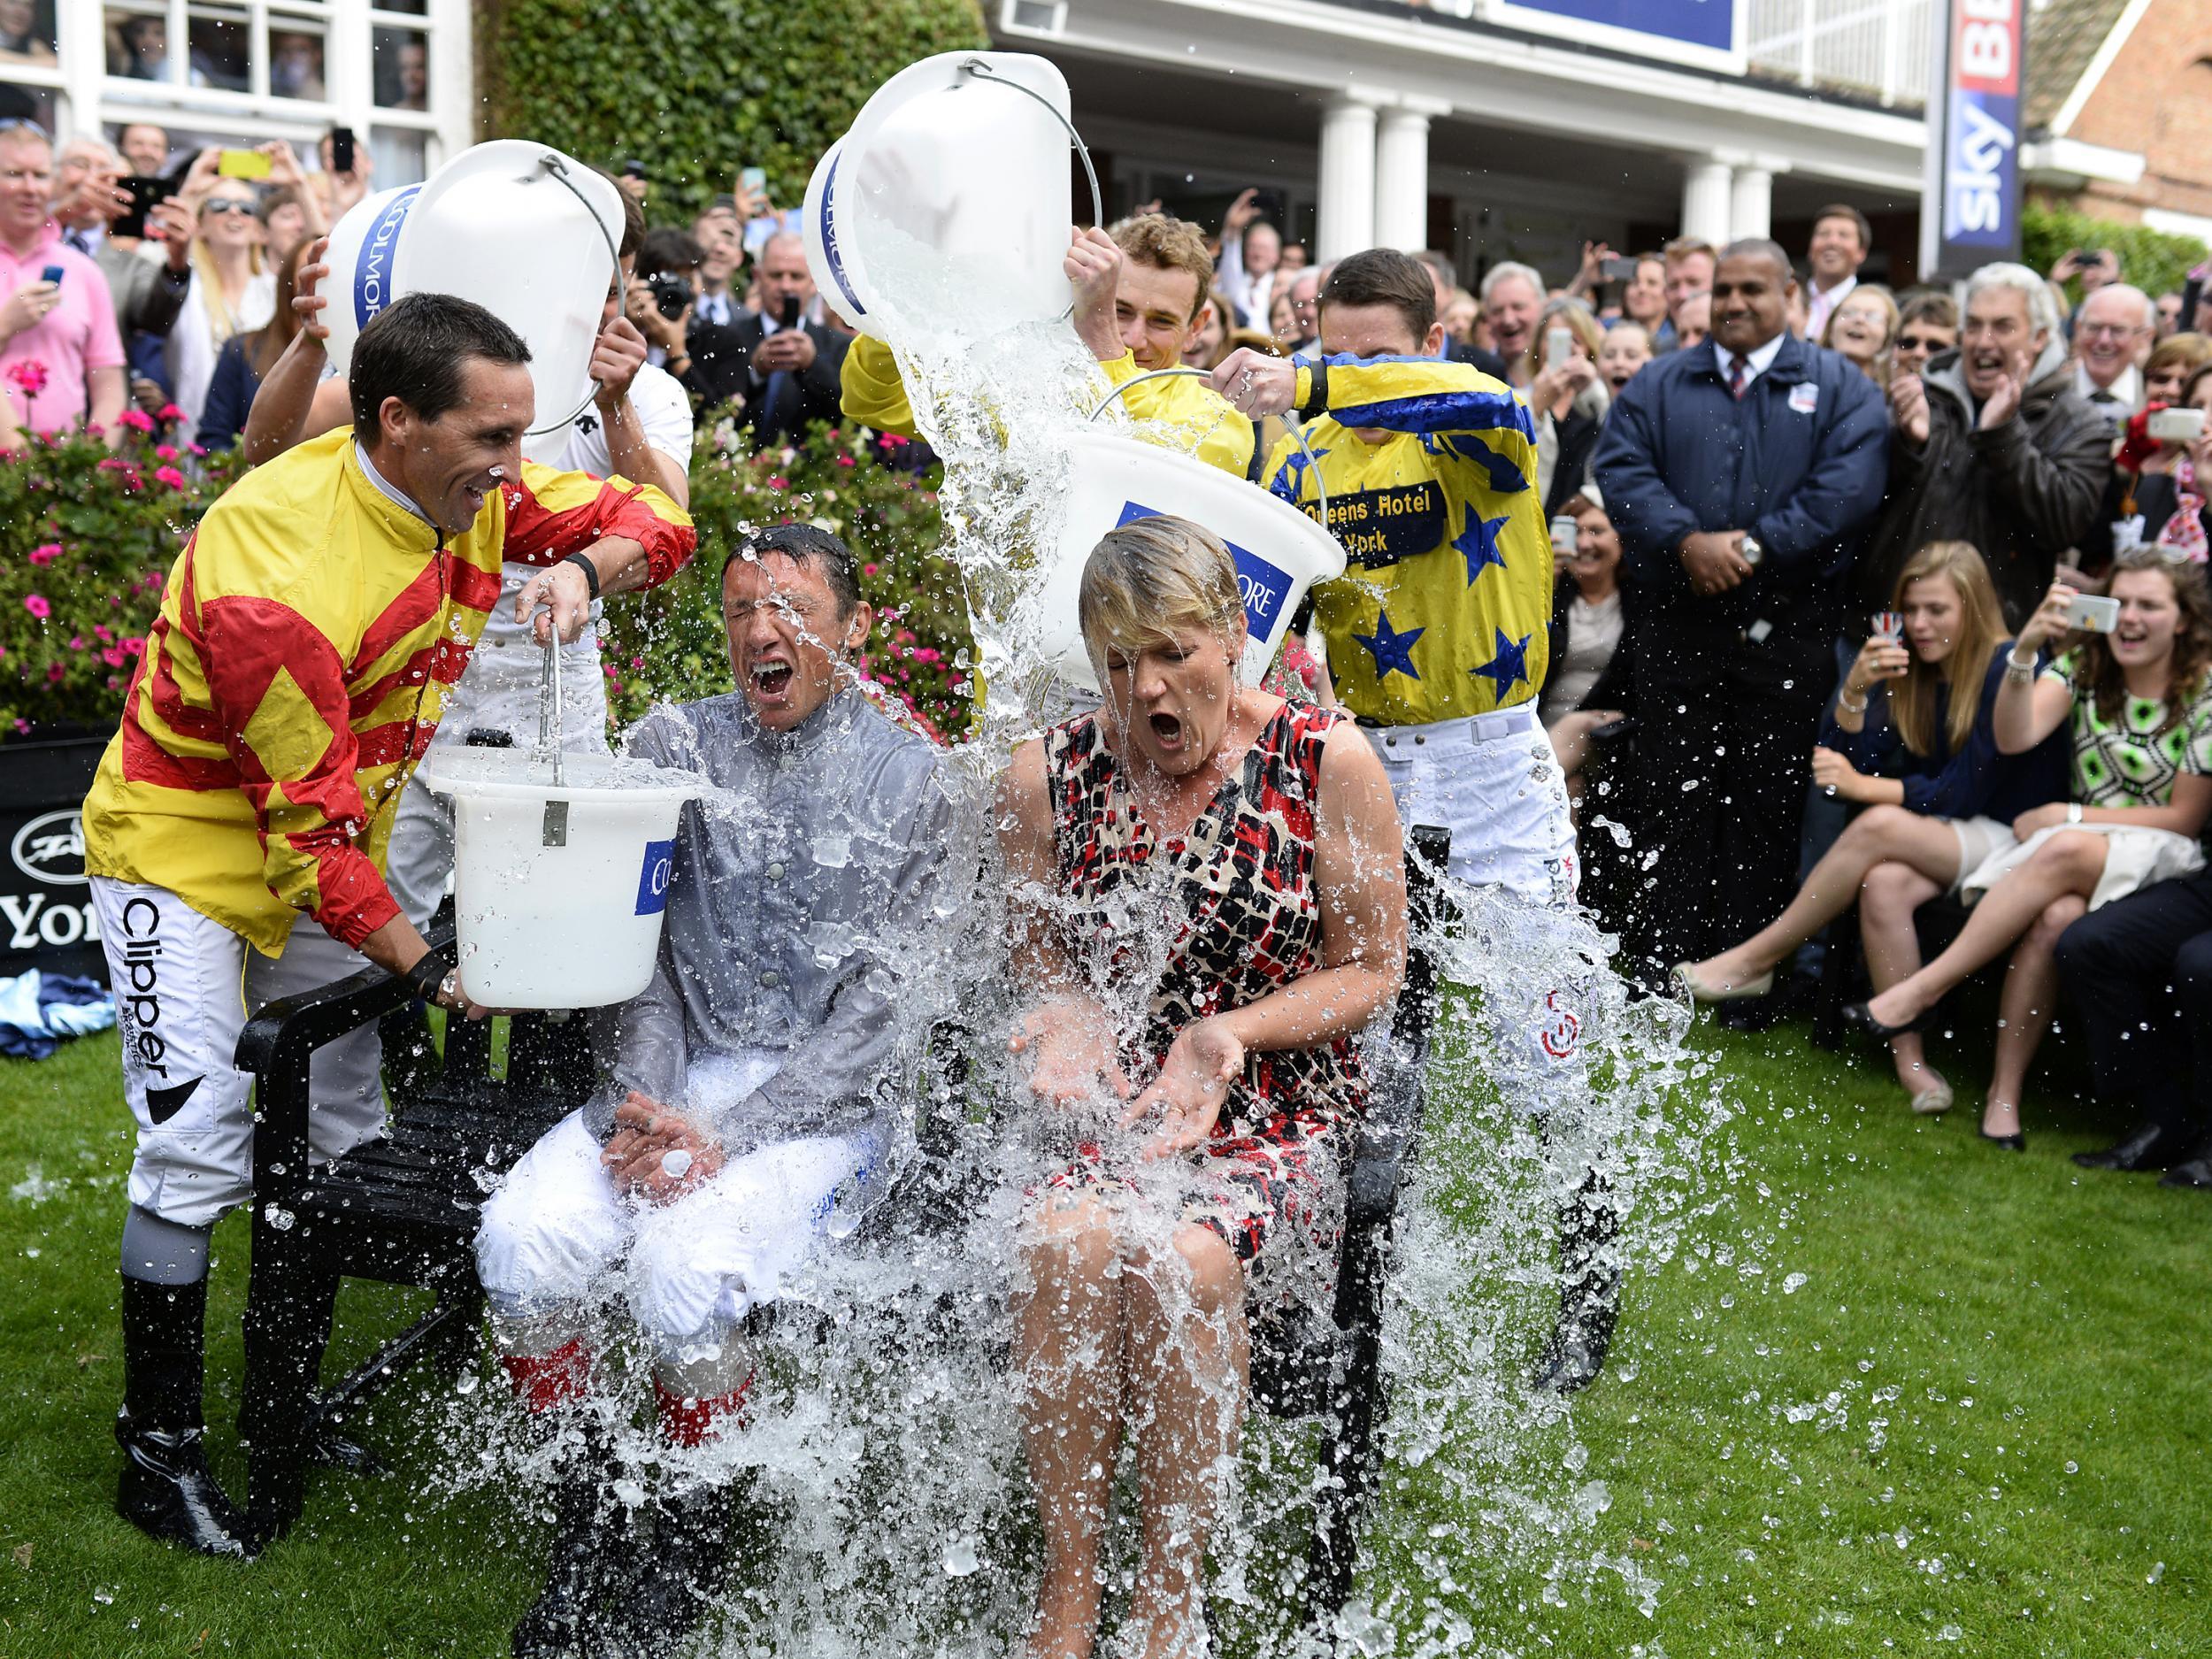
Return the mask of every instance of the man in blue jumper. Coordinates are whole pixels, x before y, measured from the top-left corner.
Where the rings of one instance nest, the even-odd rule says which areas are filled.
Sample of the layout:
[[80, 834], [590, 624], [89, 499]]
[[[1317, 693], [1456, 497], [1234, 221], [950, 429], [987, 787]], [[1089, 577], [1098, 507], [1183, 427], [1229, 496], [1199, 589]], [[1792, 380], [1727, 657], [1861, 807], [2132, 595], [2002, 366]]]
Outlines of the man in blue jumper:
[[1788, 902], [1796, 869], [1809, 755], [1834, 675], [1833, 649], [1850, 568], [1884, 491], [1889, 426], [1879, 388], [1840, 356], [1791, 336], [1785, 322], [1794, 280], [1785, 252], [1770, 241], [1750, 239], [1724, 250], [1713, 282], [1711, 338], [1651, 363], [1617, 397], [1593, 465], [1624, 548], [1624, 576], [1638, 601], [1634, 664], [1649, 885], [1627, 927], [1632, 953], [1654, 981], [1676, 962], [1696, 961], [1755, 930]]

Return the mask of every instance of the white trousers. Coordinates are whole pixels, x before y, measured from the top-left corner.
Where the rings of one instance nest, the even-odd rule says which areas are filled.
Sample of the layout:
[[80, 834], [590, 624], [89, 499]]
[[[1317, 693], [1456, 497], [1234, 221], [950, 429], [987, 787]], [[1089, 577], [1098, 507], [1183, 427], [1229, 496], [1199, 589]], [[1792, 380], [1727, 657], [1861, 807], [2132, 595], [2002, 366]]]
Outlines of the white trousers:
[[[268, 1002], [349, 978], [371, 964], [303, 914], [296, 922], [281, 958], [269, 958], [165, 888], [93, 876], [89, 882], [118, 1006], [127, 1099], [139, 1129], [128, 1186], [129, 1202], [180, 1226], [206, 1226], [251, 1196], [253, 1133], [250, 1076], [234, 1067], [238, 1038], [248, 1018]], [[318, 1164], [334, 1158], [380, 1132], [385, 1121], [379, 1037], [373, 1025], [318, 1049], [311, 1063], [311, 1155]]]
[[1532, 702], [1495, 713], [1432, 724], [1363, 728], [1382, 761], [1406, 830], [1425, 824], [1448, 829], [1452, 839], [1448, 873], [1455, 881], [1484, 890], [1462, 905], [1468, 926], [1486, 938], [1494, 958], [1521, 940], [1529, 959], [1551, 958], [1555, 972], [1495, 979], [1482, 986], [1487, 1018], [1500, 1045], [1492, 1070], [1500, 1093], [1515, 1110], [1540, 1113], [1586, 1094], [1586, 1066], [1581, 1057], [1586, 997], [1578, 987], [1572, 934], [1579, 869], [1564, 778]]
[[[813, 1136], [766, 1146], [729, 1161], [713, 1179], [668, 1205], [648, 1204], [620, 1194], [599, 1158], [603, 1149], [578, 1111], [550, 1129], [520, 1160], [484, 1206], [475, 1248], [480, 1278], [497, 1315], [511, 1320], [541, 1320], [588, 1302], [613, 1269], [625, 1265], [626, 1299], [633, 1316], [664, 1354], [718, 1343], [750, 1308], [773, 1301], [787, 1278], [827, 1233], [840, 1189], [865, 1179], [879, 1152], [872, 1135]], [[708, 1094], [694, 1067], [693, 1100]]]
[[1450, 875], [1470, 886], [1499, 886], [1544, 903], [1571, 899], [1579, 881], [1573, 827], [1564, 778], [1532, 702], [1495, 713], [1430, 724], [1362, 728], [1382, 762], [1406, 828], [1432, 824], [1451, 832]]

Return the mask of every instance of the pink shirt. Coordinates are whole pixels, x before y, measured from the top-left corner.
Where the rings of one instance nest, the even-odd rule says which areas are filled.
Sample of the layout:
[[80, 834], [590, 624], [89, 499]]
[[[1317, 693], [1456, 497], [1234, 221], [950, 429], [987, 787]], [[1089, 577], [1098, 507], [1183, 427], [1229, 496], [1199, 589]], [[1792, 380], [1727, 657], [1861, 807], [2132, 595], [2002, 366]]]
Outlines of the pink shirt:
[[[0, 303], [24, 284], [37, 282], [47, 266], [62, 267], [59, 300], [38, 325], [14, 336], [0, 350], [0, 381], [25, 429], [43, 434], [71, 427], [83, 421], [88, 407], [88, 371], [124, 365], [127, 361], [108, 283], [94, 260], [65, 244], [57, 227], [49, 224], [40, 246], [20, 258], [4, 242], [0, 242]], [[19, 379], [37, 377], [26, 365], [42, 366], [45, 385], [34, 396], [26, 392]]]

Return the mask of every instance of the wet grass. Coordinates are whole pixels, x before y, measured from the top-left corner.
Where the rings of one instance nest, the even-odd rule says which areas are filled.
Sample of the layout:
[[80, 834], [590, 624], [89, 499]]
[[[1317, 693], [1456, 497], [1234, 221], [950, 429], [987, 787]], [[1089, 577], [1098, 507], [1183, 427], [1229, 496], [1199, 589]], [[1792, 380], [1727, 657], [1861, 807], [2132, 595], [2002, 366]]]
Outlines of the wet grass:
[[[1954, 1072], [1963, 1102], [1952, 1121], [1913, 1120], [1886, 1078], [1810, 1048], [1798, 1025], [1758, 1036], [1709, 1036], [1739, 1102], [1737, 1198], [1678, 1261], [1631, 1288], [1617, 1367], [1577, 1405], [1574, 1424], [1611, 1496], [1594, 1542], [1658, 1583], [1649, 1614], [1614, 1571], [1548, 1586], [1534, 1575], [1474, 1594], [1401, 1580], [1401, 1590], [1464, 1622], [1486, 1646], [1521, 1654], [1866, 1655], [1892, 1651], [2092, 1657], [2212, 1652], [2212, 1202], [2141, 1179], [2085, 1175], [2064, 1156], [2106, 1137], [2086, 1110], [2049, 1096], [2032, 1103], [2026, 1156], [1991, 1149], [1973, 1135], [1970, 1065]], [[489, 1495], [427, 1501], [421, 1487], [457, 1448], [388, 1408], [369, 1432], [398, 1471], [380, 1482], [322, 1477], [299, 1530], [250, 1568], [205, 1562], [150, 1544], [114, 1517], [115, 1244], [129, 1143], [111, 1036], [83, 1041], [41, 1065], [0, 1061], [0, 1659], [150, 1655], [496, 1655], [533, 1586], [532, 1532], [509, 1525]], [[247, 1230], [235, 1217], [218, 1233], [209, 1388], [221, 1474], [239, 1480], [227, 1403], [235, 1400]], [[396, 1297], [354, 1286], [341, 1306], [341, 1359], [396, 1321]], [[1417, 1471], [1387, 1510], [1387, 1527], [1406, 1534], [1424, 1520]], [[1378, 1573], [1404, 1574], [1402, 1540], [1383, 1537]]]

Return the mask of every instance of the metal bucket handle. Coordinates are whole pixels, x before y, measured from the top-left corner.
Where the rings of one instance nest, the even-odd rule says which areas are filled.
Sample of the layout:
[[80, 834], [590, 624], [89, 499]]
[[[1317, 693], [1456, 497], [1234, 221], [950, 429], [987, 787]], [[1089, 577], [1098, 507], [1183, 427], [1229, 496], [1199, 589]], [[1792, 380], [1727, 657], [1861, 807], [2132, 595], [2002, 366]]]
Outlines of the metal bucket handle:
[[[1176, 377], [1194, 377], [1211, 381], [1209, 372], [1181, 366], [1141, 373], [1114, 387], [1087, 419], [1094, 423], [1103, 411], [1130, 389], [1147, 381]], [[1328, 518], [1329, 498], [1316, 457], [1300, 423], [1291, 415], [1282, 417], [1289, 432], [1302, 452], [1317, 495], [1321, 527], [1333, 538]], [[1258, 442], [1257, 425], [1255, 421], [1255, 442]]]
[[[541, 157], [539, 163], [548, 174], [575, 196], [601, 234], [611, 257], [612, 280], [620, 281], [620, 261], [618, 250], [595, 208], [570, 177], [566, 167], [557, 156], [549, 154]], [[526, 432], [525, 437], [545, 435], [570, 426], [590, 406], [600, 388], [600, 382], [594, 379], [580, 403], [561, 419]]]
[[[973, 75], [1029, 97], [1044, 107], [1068, 133], [1086, 172], [1093, 201], [1092, 225], [1103, 227], [1102, 192], [1088, 150], [1072, 122], [1050, 100], [1031, 88], [1001, 75], [984, 59], [970, 59], [959, 65], [961, 73]], [[1062, 316], [1062, 321], [1072, 317], [1073, 302]]]

